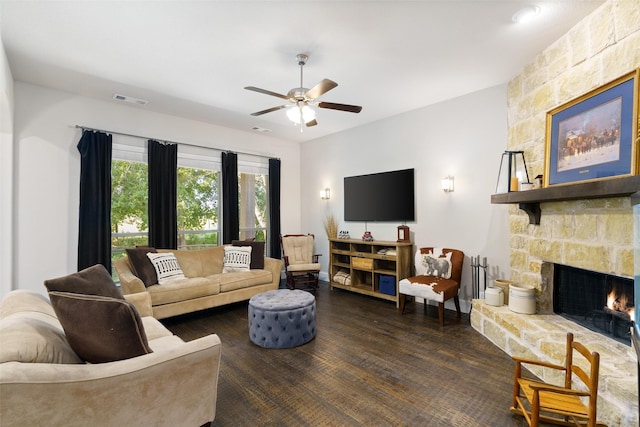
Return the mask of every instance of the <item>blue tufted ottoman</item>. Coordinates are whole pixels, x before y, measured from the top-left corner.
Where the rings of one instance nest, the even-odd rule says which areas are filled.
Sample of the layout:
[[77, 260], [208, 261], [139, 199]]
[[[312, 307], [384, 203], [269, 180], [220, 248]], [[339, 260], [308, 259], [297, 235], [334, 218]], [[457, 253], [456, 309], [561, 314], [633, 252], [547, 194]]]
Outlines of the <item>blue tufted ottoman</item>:
[[281, 289], [269, 291], [255, 295], [249, 300], [248, 312], [249, 322], [249, 332], [250, 340], [257, 345], [266, 348], [291, 348], [308, 342], [316, 336], [315, 303], [315, 298], [309, 291]]

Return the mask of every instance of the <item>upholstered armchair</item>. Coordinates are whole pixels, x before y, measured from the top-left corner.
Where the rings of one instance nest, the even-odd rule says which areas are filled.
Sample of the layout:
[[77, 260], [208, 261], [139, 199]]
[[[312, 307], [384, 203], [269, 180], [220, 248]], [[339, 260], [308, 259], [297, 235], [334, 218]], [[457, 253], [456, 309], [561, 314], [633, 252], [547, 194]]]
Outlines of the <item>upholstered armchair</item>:
[[285, 266], [287, 286], [291, 289], [296, 289], [297, 286], [306, 285], [307, 290], [315, 291], [318, 287], [319, 272], [321, 267], [318, 261], [320, 254], [314, 254], [314, 234], [309, 234], [305, 235], [299, 234], [288, 234], [281, 237], [281, 242]]
[[464, 255], [462, 251], [454, 249], [425, 247], [418, 250], [415, 259], [415, 266], [416, 276], [404, 279], [399, 282], [399, 310], [403, 314], [407, 295], [423, 298], [426, 312], [427, 300], [437, 301], [438, 306], [438, 314], [440, 326], [444, 325], [444, 302], [453, 298], [457, 313], [457, 318], [461, 317], [459, 294]]

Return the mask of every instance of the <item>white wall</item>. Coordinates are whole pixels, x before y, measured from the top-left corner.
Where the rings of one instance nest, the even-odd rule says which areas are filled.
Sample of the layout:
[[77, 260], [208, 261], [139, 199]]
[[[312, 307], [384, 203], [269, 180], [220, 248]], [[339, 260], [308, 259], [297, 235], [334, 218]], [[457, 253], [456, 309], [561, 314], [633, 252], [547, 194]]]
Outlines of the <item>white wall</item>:
[[[328, 244], [322, 223], [327, 213], [331, 212], [338, 220], [340, 230], [348, 230], [352, 238], [360, 238], [365, 230], [365, 223], [343, 222], [343, 177], [348, 176], [409, 168], [415, 168], [416, 186], [416, 223], [408, 223], [415, 246], [446, 246], [460, 249], [465, 252], [462, 300], [469, 301], [472, 297], [470, 256], [488, 257], [489, 279], [509, 277], [509, 251], [508, 206], [490, 204], [490, 195], [494, 194], [501, 155], [507, 145], [507, 110], [506, 85], [501, 85], [407, 113], [348, 131], [304, 143], [301, 150], [302, 177], [302, 229], [295, 230], [283, 224], [283, 232], [309, 232], [317, 235], [316, 252], [323, 254], [321, 260], [325, 280], [328, 268]], [[377, 240], [396, 241], [398, 223], [368, 223], [367, 228]], [[441, 190], [440, 181], [446, 175], [455, 176], [455, 191], [447, 194]], [[319, 191], [326, 187], [331, 188], [331, 199], [327, 201], [320, 200]]]
[[14, 133], [16, 144], [15, 160], [16, 178], [14, 184], [17, 208], [13, 223], [16, 261], [14, 288], [33, 289], [44, 293], [43, 280], [68, 274], [77, 270], [77, 249], [80, 159], [76, 146], [82, 133], [73, 127], [77, 124], [102, 129], [200, 145], [265, 155], [282, 159], [282, 195], [281, 212], [283, 224], [289, 224], [296, 229], [300, 229], [300, 144], [246, 132], [237, 131], [187, 119], [150, 112], [141, 107], [128, 107], [114, 102], [100, 101], [16, 81], [15, 88]]
[[[181, 118], [150, 112], [145, 109], [96, 100], [16, 81], [14, 89], [14, 137], [13, 166], [14, 216], [9, 228], [13, 230], [14, 268], [12, 286], [3, 285], [2, 292], [10, 288], [27, 288], [44, 292], [43, 280], [75, 272], [77, 259], [78, 189], [80, 163], [76, 146], [81, 134], [74, 124], [171, 140], [268, 155], [282, 159], [282, 233], [312, 232], [318, 236], [317, 249], [321, 256], [325, 280], [328, 262], [328, 247], [322, 223], [326, 213], [331, 212], [339, 219], [340, 229], [348, 229], [353, 237], [360, 237], [365, 229], [363, 223], [343, 223], [342, 184], [345, 176], [408, 168], [416, 169], [417, 222], [408, 224], [417, 247], [426, 245], [449, 246], [462, 249], [467, 254], [463, 277], [463, 305], [471, 296], [469, 256], [479, 255], [488, 257], [489, 279], [509, 276], [508, 227], [507, 205], [490, 205], [490, 195], [494, 192], [500, 157], [507, 144], [506, 87], [499, 86], [434, 105], [358, 128], [302, 144], [281, 140], [247, 132], [241, 132]], [[396, 240], [396, 223], [368, 223], [368, 228], [378, 240]], [[447, 195], [440, 188], [440, 180], [447, 174], [455, 175], [456, 191]], [[319, 200], [319, 189], [331, 187], [333, 197], [328, 201]], [[1, 213], [12, 212], [3, 205]]]
[[13, 212], [13, 123], [13, 88], [14, 82], [2, 42], [0, 37], [0, 297], [12, 289], [14, 268], [13, 263], [13, 234], [12, 230]]

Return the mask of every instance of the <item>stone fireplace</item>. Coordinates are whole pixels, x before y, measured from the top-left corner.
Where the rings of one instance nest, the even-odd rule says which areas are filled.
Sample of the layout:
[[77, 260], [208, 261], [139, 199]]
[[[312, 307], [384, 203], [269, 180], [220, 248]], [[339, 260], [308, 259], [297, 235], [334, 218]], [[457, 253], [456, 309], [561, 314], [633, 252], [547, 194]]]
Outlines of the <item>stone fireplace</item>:
[[[597, 351], [600, 355], [600, 366], [597, 418], [611, 427], [638, 426], [638, 388], [636, 355], [632, 347], [615, 339], [592, 330], [558, 314], [553, 313], [528, 315], [511, 312], [507, 305], [497, 307], [486, 305], [484, 299], [473, 300], [471, 315], [471, 326], [508, 354], [521, 356], [560, 364], [564, 363], [564, 356], [567, 332], [573, 332], [576, 339], [584, 344], [592, 351]], [[531, 369], [532, 373], [545, 381], [561, 385], [564, 379], [552, 370]], [[506, 412], [511, 402], [504, 402]]]
[[565, 265], [552, 263], [549, 268], [542, 268], [551, 275], [542, 279], [552, 281], [552, 290], [553, 312], [577, 323], [591, 330], [602, 334], [630, 346], [631, 342], [630, 332], [634, 313], [634, 283], [632, 279], [578, 268]]

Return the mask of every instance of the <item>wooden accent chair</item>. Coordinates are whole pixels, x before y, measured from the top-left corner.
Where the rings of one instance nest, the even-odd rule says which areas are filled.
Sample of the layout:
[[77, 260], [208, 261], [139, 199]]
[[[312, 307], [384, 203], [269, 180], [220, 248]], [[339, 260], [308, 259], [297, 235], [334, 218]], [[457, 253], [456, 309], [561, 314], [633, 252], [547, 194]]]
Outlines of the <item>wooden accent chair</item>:
[[[596, 415], [599, 366], [599, 353], [590, 351], [582, 344], [573, 340], [573, 334], [568, 332], [566, 343], [566, 353], [564, 366], [556, 364], [514, 356], [512, 360], [516, 361], [514, 384], [512, 413], [523, 415], [530, 427], [537, 427], [542, 422], [568, 426], [583, 426], [592, 427], [605, 425], [596, 421]], [[535, 365], [564, 372], [564, 386], [558, 386], [522, 377], [522, 364]], [[574, 375], [587, 387], [572, 388], [572, 379]], [[580, 354], [580, 367], [575, 362], [574, 351]]]
[[314, 254], [314, 234], [288, 234], [281, 236], [281, 244], [283, 252], [283, 257], [285, 265], [286, 279], [287, 286], [291, 289], [296, 289], [296, 286], [304, 285], [302, 289], [314, 292], [318, 287], [318, 283], [320, 268], [319, 258], [320, 254]]
[[459, 299], [459, 293], [464, 257], [464, 253], [460, 250], [445, 248], [436, 251], [432, 246], [418, 249], [415, 259], [415, 268], [416, 276], [404, 279], [399, 282], [399, 310], [403, 314], [407, 295], [424, 298], [424, 309], [426, 313], [427, 300], [435, 300], [438, 304], [438, 314], [440, 326], [444, 326], [444, 304], [446, 300], [453, 298], [457, 313], [457, 318], [460, 319], [461, 313]]

